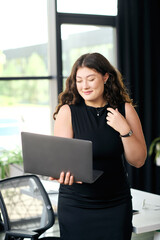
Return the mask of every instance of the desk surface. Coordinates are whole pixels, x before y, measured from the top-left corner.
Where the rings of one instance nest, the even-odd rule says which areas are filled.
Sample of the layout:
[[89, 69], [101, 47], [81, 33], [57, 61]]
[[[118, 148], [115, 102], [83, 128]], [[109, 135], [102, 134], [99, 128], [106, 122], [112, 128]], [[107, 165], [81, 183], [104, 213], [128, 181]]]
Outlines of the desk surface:
[[146, 192], [133, 189], [131, 189], [131, 193], [133, 198], [132, 200], [133, 204], [133, 209], [135, 209], [139, 210], [139, 213], [133, 216], [133, 232], [138, 233], [136, 234], [141, 233], [154, 231], [160, 229], [160, 196], [155, 194], [148, 193]]
[[[160, 229], [160, 197], [159, 195], [153, 194], [138, 190], [134, 189], [131, 189], [133, 208], [134, 209], [139, 210], [138, 214], [133, 215], [133, 232], [138, 233], [136, 234], [153, 231]], [[45, 188], [49, 195], [51, 201], [56, 207], [58, 202], [58, 197], [59, 183], [56, 181], [48, 181], [42, 180], [42, 182]], [[145, 201], [145, 210], [143, 207]]]

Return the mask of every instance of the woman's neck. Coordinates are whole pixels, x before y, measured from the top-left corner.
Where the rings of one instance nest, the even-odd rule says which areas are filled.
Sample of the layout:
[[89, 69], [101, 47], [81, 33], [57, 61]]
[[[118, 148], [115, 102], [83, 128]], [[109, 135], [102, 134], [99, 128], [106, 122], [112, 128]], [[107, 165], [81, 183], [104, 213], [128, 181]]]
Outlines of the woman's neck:
[[107, 103], [103, 98], [103, 101], [98, 101], [100, 102], [96, 101], [97, 102], [89, 101], [84, 101], [87, 106], [89, 106], [97, 108], [103, 107], [107, 105]]

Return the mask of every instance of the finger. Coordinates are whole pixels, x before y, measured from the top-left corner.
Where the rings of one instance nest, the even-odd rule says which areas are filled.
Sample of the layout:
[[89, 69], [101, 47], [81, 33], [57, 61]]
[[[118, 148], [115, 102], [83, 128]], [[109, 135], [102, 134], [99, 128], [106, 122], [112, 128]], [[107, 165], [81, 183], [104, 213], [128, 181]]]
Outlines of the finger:
[[69, 179], [69, 185], [72, 185], [74, 182], [74, 176], [72, 174]]
[[61, 185], [64, 181], [65, 172], [64, 174], [64, 172], [61, 172], [59, 180], [58, 180]]
[[105, 122], [110, 126], [111, 126], [111, 123], [108, 121]]
[[52, 180], [50, 181], [54, 180], [58, 180], [58, 179], [51, 177], [49, 177], [49, 180]]
[[54, 178], [53, 177], [49, 177], [49, 180], [53, 180]]
[[69, 184], [70, 176], [70, 172], [67, 172], [65, 178], [64, 183], [65, 185]]
[[115, 113], [115, 110], [114, 109], [109, 107], [110, 108], [107, 108], [108, 111], [112, 113]]
[[107, 115], [106, 118], [106, 120], [111, 121], [114, 119], [114, 115], [112, 113], [111, 115]]
[[112, 120], [111, 119], [111, 118], [107, 116], [106, 119], [108, 121]]
[[77, 182], [75, 183], [82, 184], [82, 182], [80, 181], [75, 181]]
[[112, 117], [113, 115], [113, 113], [109, 112], [107, 114], [108, 117]]

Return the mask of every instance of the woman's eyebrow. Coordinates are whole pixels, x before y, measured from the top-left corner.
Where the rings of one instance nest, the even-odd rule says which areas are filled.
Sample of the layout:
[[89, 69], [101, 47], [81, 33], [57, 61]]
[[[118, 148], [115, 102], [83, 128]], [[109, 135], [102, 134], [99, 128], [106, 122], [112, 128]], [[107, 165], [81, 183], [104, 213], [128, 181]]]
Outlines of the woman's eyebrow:
[[[93, 76], [95, 76], [95, 74], [90, 74], [85, 77], [87, 78]], [[76, 76], [76, 78], [83, 78], [80, 76]]]

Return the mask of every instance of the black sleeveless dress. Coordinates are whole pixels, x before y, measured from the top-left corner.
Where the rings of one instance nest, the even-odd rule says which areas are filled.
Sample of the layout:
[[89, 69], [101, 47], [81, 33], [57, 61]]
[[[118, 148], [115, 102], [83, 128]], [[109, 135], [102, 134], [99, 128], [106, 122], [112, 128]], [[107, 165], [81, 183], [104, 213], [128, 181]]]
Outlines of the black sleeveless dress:
[[[80, 103], [75, 105], [70, 105], [74, 138], [80, 139], [91, 140], [93, 144], [93, 161], [94, 169], [102, 170], [104, 171], [103, 175], [92, 184], [82, 183], [84, 184], [78, 184], [74, 183], [72, 186], [61, 184], [59, 192], [58, 215], [60, 229], [61, 239], [66, 240], [130, 240], [132, 231], [132, 206], [130, 190], [122, 156], [123, 156], [124, 151], [122, 142], [118, 132], [106, 124], [107, 106], [100, 108], [96, 108], [85, 105], [84, 100]], [[119, 105], [118, 109], [123, 116], [125, 116], [125, 103]]]

